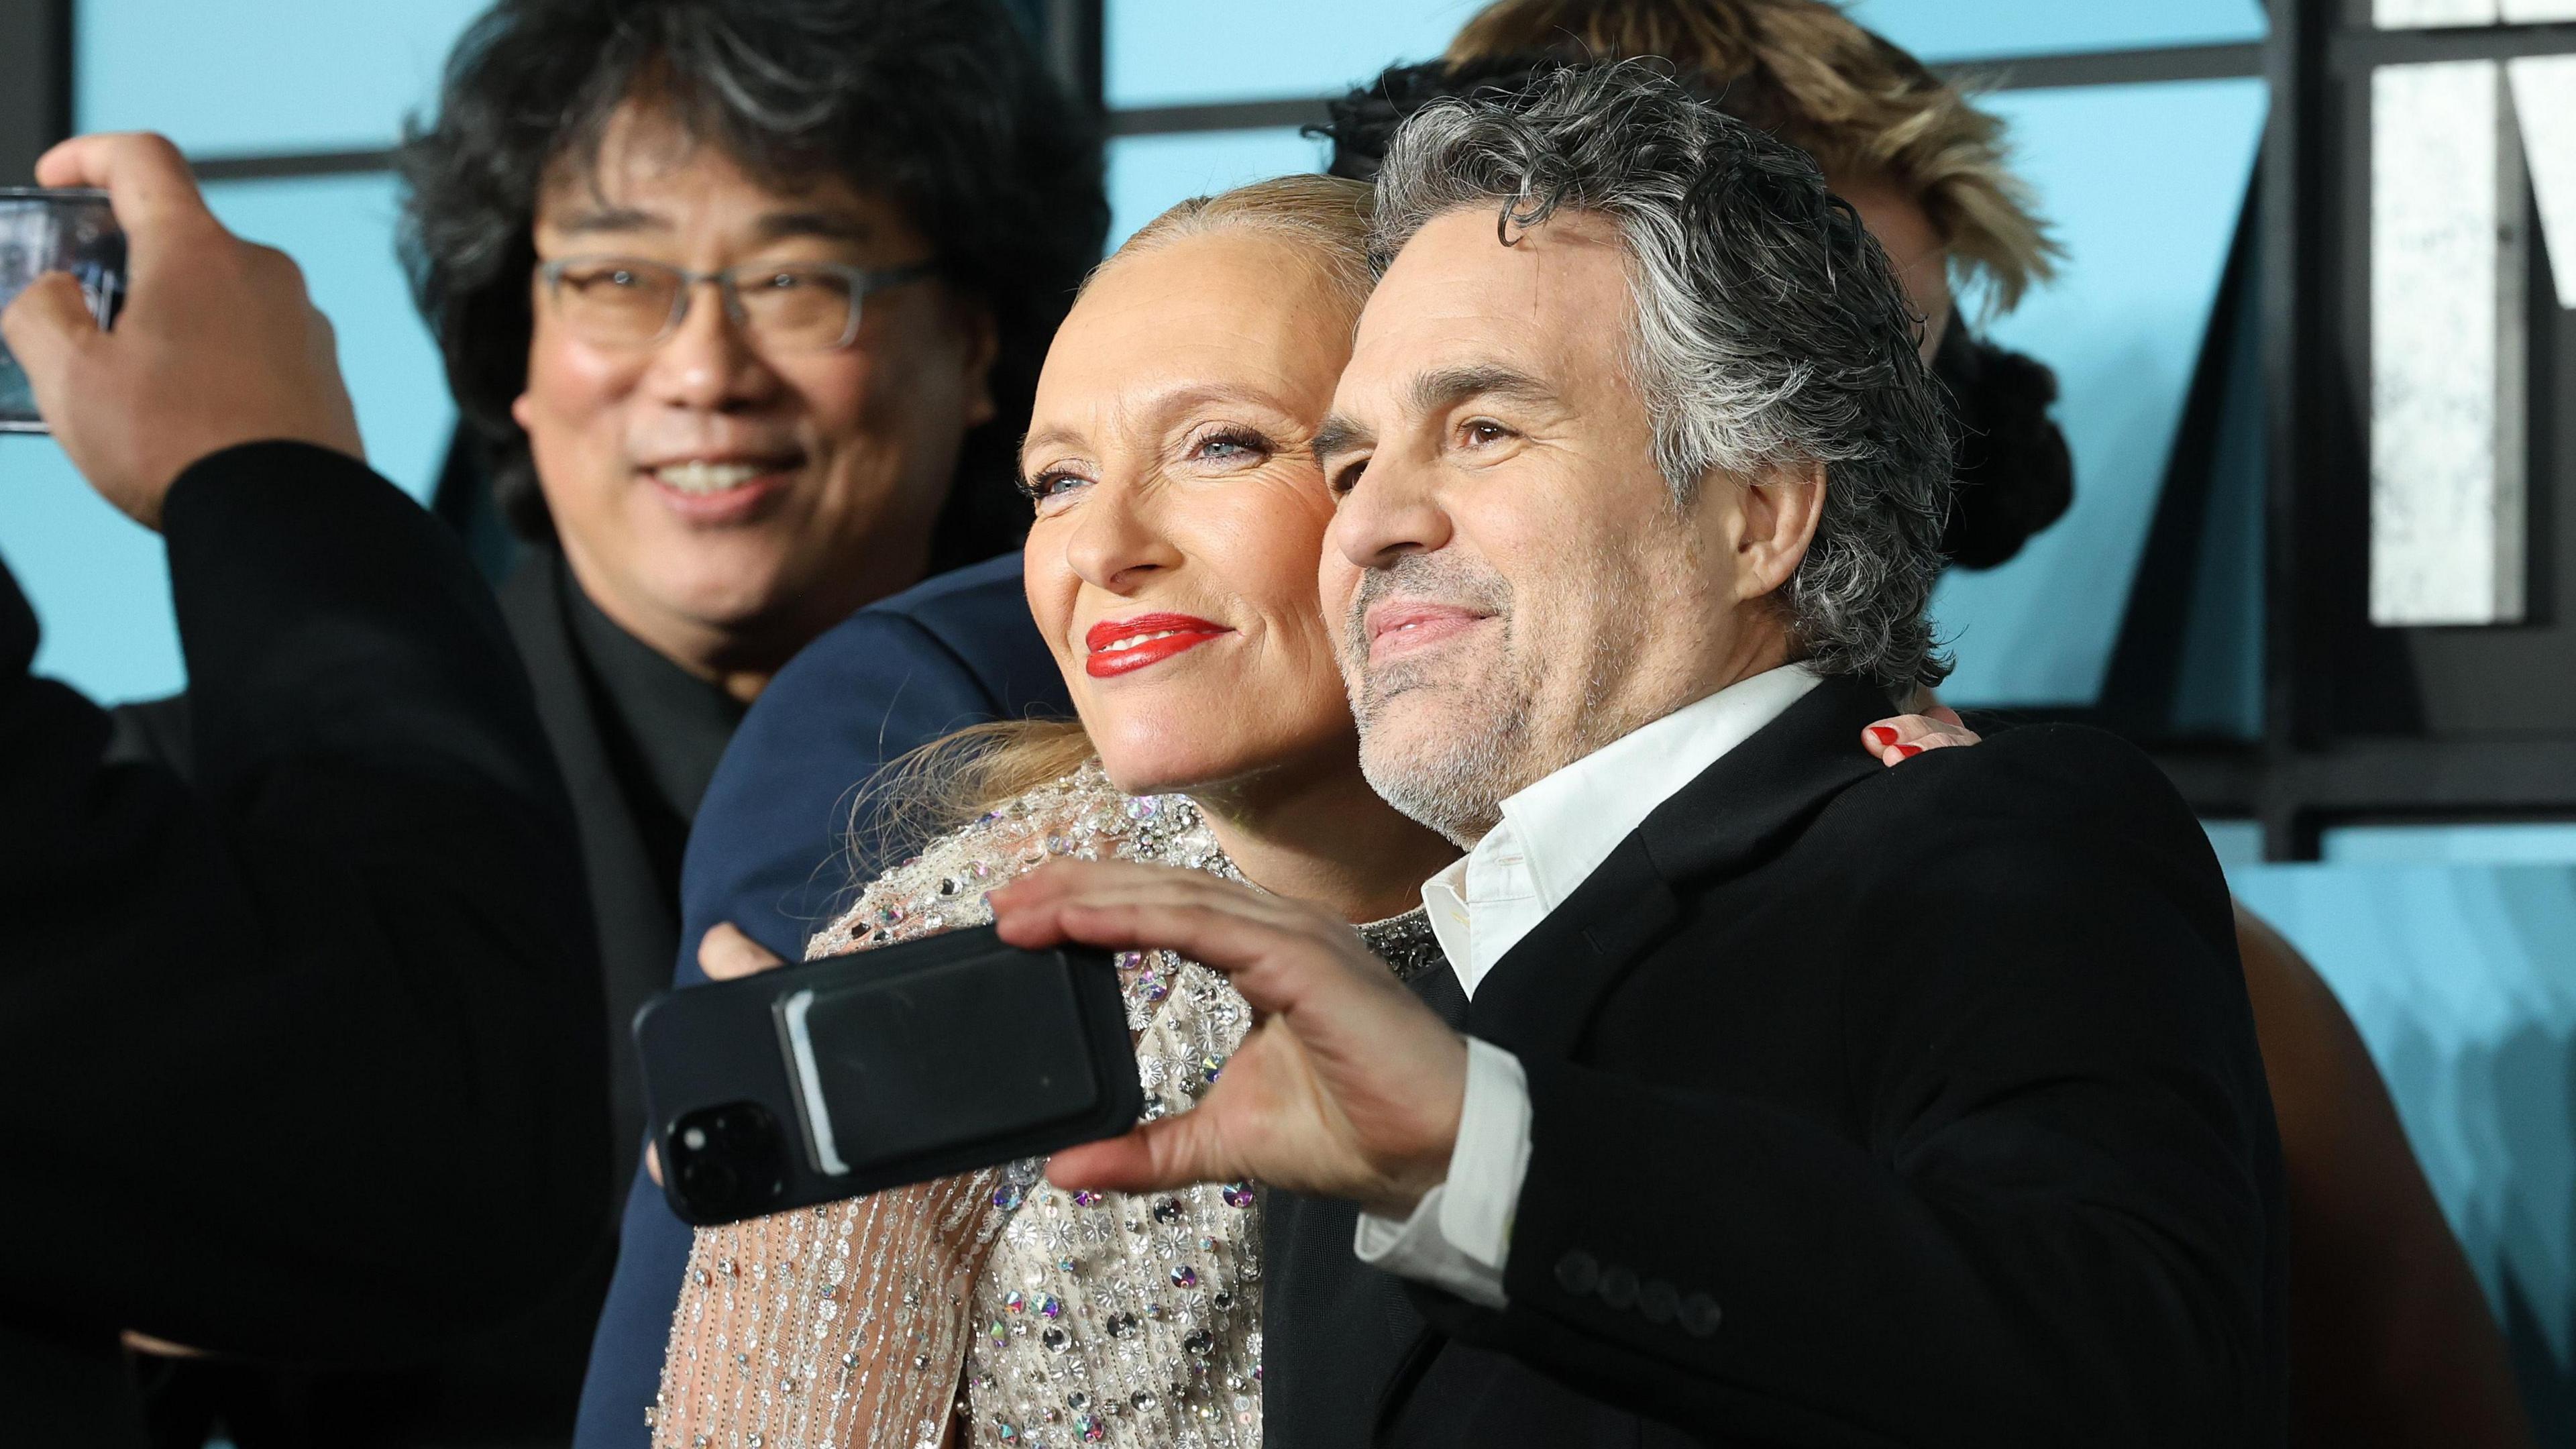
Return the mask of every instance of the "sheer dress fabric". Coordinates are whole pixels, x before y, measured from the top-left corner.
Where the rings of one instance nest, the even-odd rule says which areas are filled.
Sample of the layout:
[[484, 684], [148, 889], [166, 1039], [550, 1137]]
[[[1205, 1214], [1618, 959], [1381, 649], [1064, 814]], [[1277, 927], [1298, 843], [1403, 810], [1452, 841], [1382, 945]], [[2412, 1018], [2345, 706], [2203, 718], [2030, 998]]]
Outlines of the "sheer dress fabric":
[[[1260, 1205], [1250, 1184], [1212, 1184], [1151, 1196], [1061, 1191], [1029, 1161], [696, 1233], [652, 1418], [656, 1449], [910, 1449], [947, 1443], [953, 1413], [962, 1426], [955, 1442], [1036, 1449], [1101, 1443], [1133, 1449], [1252, 1449], [1260, 1443]], [[808, 946], [809, 960], [990, 922], [982, 894], [1054, 857], [1138, 859], [1239, 878], [1188, 799], [1121, 795], [1094, 764], [1007, 803], [882, 876]], [[1167, 952], [1126, 953], [1118, 961], [1149, 1119], [1191, 1108], [1250, 1026], [1250, 1012], [1221, 976]]]

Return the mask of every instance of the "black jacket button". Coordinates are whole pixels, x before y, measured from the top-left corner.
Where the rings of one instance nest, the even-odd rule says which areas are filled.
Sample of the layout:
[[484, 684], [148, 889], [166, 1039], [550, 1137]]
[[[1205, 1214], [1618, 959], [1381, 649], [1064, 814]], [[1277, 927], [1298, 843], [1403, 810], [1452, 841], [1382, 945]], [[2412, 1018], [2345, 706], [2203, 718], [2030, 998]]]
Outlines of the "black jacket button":
[[1660, 1325], [1672, 1322], [1677, 1312], [1679, 1297], [1677, 1290], [1669, 1282], [1659, 1279], [1649, 1279], [1639, 1288], [1638, 1309], [1649, 1322]]
[[1678, 1316], [1683, 1329], [1695, 1337], [1706, 1338], [1713, 1336], [1719, 1325], [1721, 1317], [1719, 1306], [1707, 1294], [1695, 1292], [1683, 1297], [1678, 1306]]
[[1600, 1298], [1613, 1309], [1625, 1310], [1635, 1302], [1638, 1286], [1636, 1275], [1628, 1268], [1612, 1266], [1601, 1273], [1597, 1291]]
[[1599, 1265], [1593, 1256], [1580, 1250], [1572, 1250], [1563, 1255], [1555, 1266], [1555, 1278], [1560, 1287], [1570, 1295], [1589, 1295], [1601, 1279]]

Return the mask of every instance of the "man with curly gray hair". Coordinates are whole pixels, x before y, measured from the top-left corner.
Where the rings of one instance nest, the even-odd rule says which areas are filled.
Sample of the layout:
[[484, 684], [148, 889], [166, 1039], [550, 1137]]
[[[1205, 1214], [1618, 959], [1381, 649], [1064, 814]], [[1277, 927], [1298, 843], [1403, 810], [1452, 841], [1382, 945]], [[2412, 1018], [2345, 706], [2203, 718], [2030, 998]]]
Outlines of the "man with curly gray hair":
[[1437, 103], [1404, 124], [1379, 182], [1384, 267], [1317, 449], [1339, 501], [1322, 568], [1323, 597], [1349, 620], [1344, 663], [1370, 780], [1401, 809], [1469, 848], [1422, 891], [1451, 970], [1398, 986], [1342, 925], [1224, 882], [1094, 863], [1053, 868], [993, 897], [1007, 939], [1169, 947], [1228, 972], [1261, 1021], [1197, 1109], [1055, 1158], [1056, 1182], [1137, 1191], [1204, 1179], [1267, 1183], [1263, 1421], [1270, 1444], [2255, 1445], [2283, 1432], [2282, 1200], [2277, 1143], [2218, 867], [2189, 812], [2147, 760], [2105, 734], [2036, 725], [1889, 771], [1851, 749], [1877, 715], [1942, 672], [1925, 611], [1948, 494], [1947, 449], [1897, 276], [1803, 154], [1726, 116], [1647, 64], [1545, 73], [1520, 93]]

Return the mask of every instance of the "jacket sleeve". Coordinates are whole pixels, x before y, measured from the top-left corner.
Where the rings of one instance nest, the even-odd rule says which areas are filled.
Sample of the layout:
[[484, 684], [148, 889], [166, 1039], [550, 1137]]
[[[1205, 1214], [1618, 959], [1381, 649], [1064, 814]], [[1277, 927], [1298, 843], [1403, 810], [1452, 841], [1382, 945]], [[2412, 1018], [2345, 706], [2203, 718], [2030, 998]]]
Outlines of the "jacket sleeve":
[[[704, 798], [689, 841], [682, 879], [682, 939], [675, 979], [681, 987], [705, 982], [694, 947], [711, 926], [729, 920], [786, 960], [803, 959], [808, 937], [883, 863], [866, 849], [879, 838], [864, 786], [886, 762], [967, 725], [993, 719], [1003, 707], [977, 672], [921, 624], [887, 608], [862, 609], [808, 646], [777, 676], [737, 729]], [[630, 1188], [616, 1270], [596, 1329], [575, 1438], [576, 1449], [643, 1445], [692, 1248], [692, 1230], [670, 1212], [660, 1188], [639, 1169]]]
[[855, 614], [797, 656], [745, 716], [709, 785], [689, 842], [682, 880], [683, 938], [675, 980], [685, 986], [706, 980], [696, 963], [696, 940], [715, 924], [729, 920], [786, 960], [803, 960], [807, 942], [888, 860], [879, 817], [885, 799], [867, 788], [888, 762], [967, 726], [996, 719], [1002, 707], [975, 672], [932, 633], [902, 614], [872, 609]]
[[302, 444], [252, 444], [200, 460], [171, 489], [163, 521], [190, 680], [194, 783], [156, 764], [105, 762], [106, 717], [66, 688], [28, 675], [35, 625], [12, 586], [0, 626], [0, 941], [0, 1098], [20, 1105], [0, 1128], [16, 1188], [0, 1197], [0, 1236], [18, 1245], [10, 1296], [56, 1315], [68, 1330], [130, 1328], [201, 1347], [316, 1360], [387, 1360], [433, 1349], [542, 1299], [604, 1242], [607, 1169], [599, 988], [571, 816], [501, 621], [463, 554], [430, 517], [355, 461]]
[[1795, 969], [1841, 973], [1840, 1042], [1821, 1032], [1817, 1050], [1842, 1074], [1865, 1132], [1743, 1097], [1678, 1090], [1597, 1065], [1527, 1058], [1533, 1146], [1506, 1263], [1507, 1308], [1496, 1314], [1418, 1289], [1427, 1314], [1461, 1340], [1504, 1350], [1595, 1395], [1702, 1432], [1800, 1445], [2228, 1445], [2278, 1441], [2281, 1343], [2277, 1150], [2219, 878], [2195, 826], [2149, 767], [2012, 745], [2009, 736], [1917, 777], [1921, 797], [1883, 867], [1857, 869], [1847, 910], [1815, 927], [1818, 952]]

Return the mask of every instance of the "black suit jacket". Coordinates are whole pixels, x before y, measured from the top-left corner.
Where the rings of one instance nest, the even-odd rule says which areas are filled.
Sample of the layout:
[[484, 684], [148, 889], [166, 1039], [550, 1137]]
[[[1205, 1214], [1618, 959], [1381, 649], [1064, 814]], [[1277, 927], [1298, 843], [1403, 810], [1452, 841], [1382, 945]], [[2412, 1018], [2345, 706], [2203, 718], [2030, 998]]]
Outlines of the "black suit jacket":
[[[527, 684], [573, 809], [583, 878], [591, 902], [605, 1002], [605, 1042], [613, 1182], [622, 1183], [637, 1170], [643, 1133], [640, 1074], [628, 1025], [646, 1000], [667, 986], [680, 937], [678, 880], [689, 824], [656, 798], [625, 725], [574, 637], [572, 592], [577, 587], [559, 550], [532, 545], [494, 592], [502, 621], [525, 669]], [[191, 692], [121, 705], [111, 710], [110, 761], [161, 764], [186, 776], [193, 768]]]
[[[2032, 726], [1885, 771], [1857, 743], [1887, 701], [1857, 682], [1830, 680], [1663, 805], [1481, 984], [1466, 1029], [1517, 1053], [1529, 1075], [1533, 1151], [1514, 1222], [1500, 1313], [1371, 1274], [1350, 1262], [1349, 1215], [1294, 1211], [1272, 1275], [1266, 1398], [1274, 1446], [1400, 1444], [2239, 1445], [2278, 1443], [2283, 1435], [2283, 1226], [2277, 1145], [2219, 871], [2194, 821], [2149, 762], [2107, 735], [2072, 727]], [[1381, 1324], [1398, 1290], [1431, 1326], [1392, 1352]], [[1299, 1317], [1300, 1306], [1333, 1301], [1374, 1302], [1347, 1323]]]
[[643, 1136], [641, 1084], [629, 1023], [647, 999], [669, 986], [671, 965], [679, 947], [678, 875], [688, 824], [655, 799], [602, 683], [594, 677], [573, 635], [571, 591], [577, 587], [560, 552], [550, 546], [525, 549], [520, 563], [496, 591], [501, 614], [524, 660], [539, 714], [573, 803], [585, 878], [600, 938], [600, 973], [606, 1000], [606, 1041], [614, 1182], [622, 1185], [637, 1167]]
[[[193, 466], [170, 491], [163, 520], [181, 636], [192, 681], [194, 781], [160, 765], [106, 761], [107, 716], [67, 688], [28, 673], [38, 631], [16, 583], [0, 571], [0, 1095], [1, 1240], [12, 1246], [0, 1293], [0, 1363], [14, 1444], [121, 1444], [137, 1435], [114, 1336], [127, 1327], [207, 1348], [306, 1361], [392, 1361], [442, 1348], [553, 1293], [600, 1233], [607, 1180], [598, 982], [570, 815], [523, 678], [486, 590], [445, 530], [357, 462], [300, 444], [229, 449]], [[509, 1234], [458, 1232], [501, 1214]]]

